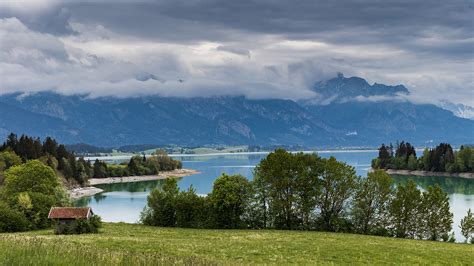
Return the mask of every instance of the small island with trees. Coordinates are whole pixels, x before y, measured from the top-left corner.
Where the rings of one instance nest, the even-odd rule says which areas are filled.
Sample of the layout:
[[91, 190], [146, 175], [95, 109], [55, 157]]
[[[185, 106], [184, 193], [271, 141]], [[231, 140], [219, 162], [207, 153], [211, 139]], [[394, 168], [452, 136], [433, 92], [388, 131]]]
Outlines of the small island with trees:
[[429, 176], [454, 176], [466, 178], [474, 178], [474, 148], [467, 146], [460, 146], [459, 150], [454, 150], [450, 144], [446, 143], [441, 143], [433, 148], [426, 148], [420, 157], [417, 156], [415, 148], [408, 142], [402, 141], [395, 146], [382, 144], [379, 150], [378, 157], [372, 160], [372, 169], [383, 169], [390, 174]]

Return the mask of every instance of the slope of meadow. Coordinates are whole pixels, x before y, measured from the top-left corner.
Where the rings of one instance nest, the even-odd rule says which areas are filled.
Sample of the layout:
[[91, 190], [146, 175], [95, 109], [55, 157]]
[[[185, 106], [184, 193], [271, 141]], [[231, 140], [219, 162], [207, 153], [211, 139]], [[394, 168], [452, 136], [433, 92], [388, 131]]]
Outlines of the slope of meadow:
[[53, 235], [51, 230], [10, 234], [0, 234], [0, 265], [62, 265], [66, 264], [83, 265], [134, 265], [171, 264], [253, 264], [257, 263], [274, 264], [290, 263], [305, 264], [321, 263], [326, 264], [439, 264], [472, 264], [474, 245], [411, 240], [358, 235], [316, 232], [261, 230], [218, 230], [162, 228], [128, 224], [105, 224], [99, 234], [60, 236]]

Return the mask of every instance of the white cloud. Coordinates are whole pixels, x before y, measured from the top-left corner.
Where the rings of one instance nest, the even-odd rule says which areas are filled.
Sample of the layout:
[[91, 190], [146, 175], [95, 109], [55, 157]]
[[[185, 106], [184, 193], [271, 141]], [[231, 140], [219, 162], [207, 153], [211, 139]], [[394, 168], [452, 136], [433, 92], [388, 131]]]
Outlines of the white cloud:
[[[323, 26], [315, 24], [314, 32], [310, 32], [306, 23], [279, 20], [279, 28], [274, 30], [262, 21], [260, 31], [249, 30], [244, 18], [238, 26], [222, 18], [223, 22], [206, 20], [197, 15], [184, 18], [160, 15], [152, 16], [141, 9], [136, 14], [121, 5], [115, 10], [96, 9], [79, 4], [64, 6], [58, 1], [19, 1], [0, 4], [6, 11], [0, 13], [4, 18], [0, 20], [0, 93], [19, 91], [28, 92], [51, 90], [67, 94], [80, 93], [90, 93], [92, 97], [109, 95], [123, 97], [151, 94], [186, 97], [216, 95], [243, 95], [253, 98], [307, 99], [316, 95], [310, 90], [315, 82], [335, 76], [336, 72], [342, 72], [348, 76], [356, 75], [367, 79], [370, 83], [405, 84], [412, 93], [402, 98], [410, 101], [435, 103], [447, 99], [454, 102], [474, 106], [473, 58], [460, 56], [451, 50], [459, 50], [459, 54], [464, 55], [473, 38], [466, 38], [462, 29], [452, 32], [449, 27], [427, 27], [408, 38], [371, 28], [369, 24], [358, 23], [352, 27], [336, 27], [326, 30]], [[130, 20], [115, 18], [116, 14], [138, 19], [137, 23]], [[379, 101], [385, 99], [373, 98], [359, 98], [360, 101]], [[135, 27], [147, 28], [142, 32], [130, 32]], [[144, 18], [151, 20], [149, 24], [140, 24]], [[395, 28], [397, 32], [403, 30], [403, 25]], [[350, 23], [360, 18], [351, 17]], [[143, 78], [144, 74], [154, 78]], [[387, 41], [381, 41], [386, 35]]]

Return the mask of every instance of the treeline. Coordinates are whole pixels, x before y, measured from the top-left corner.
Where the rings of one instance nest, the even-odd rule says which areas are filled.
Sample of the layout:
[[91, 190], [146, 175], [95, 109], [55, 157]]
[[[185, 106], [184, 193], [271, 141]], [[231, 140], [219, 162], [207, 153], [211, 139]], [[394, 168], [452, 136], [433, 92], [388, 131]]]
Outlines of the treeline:
[[50, 137], [46, 137], [43, 143], [39, 138], [35, 138], [25, 135], [23, 135], [18, 138], [16, 134], [10, 133], [0, 149], [4, 154], [10, 153], [9, 156], [13, 156], [12, 153], [19, 156], [23, 162], [37, 159], [42, 162], [61, 173], [67, 180], [73, 180], [82, 185], [87, 181], [88, 175], [88, 163], [84, 160], [76, 160], [76, 156], [73, 152], [69, 152], [63, 144], [58, 144], [57, 141]]
[[43, 141], [38, 138], [23, 135], [18, 138], [16, 134], [11, 133], [0, 148], [0, 181], [2, 171], [12, 164], [12, 160], [17, 157], [23, 162], [37, 159], [55, 170], [62, 175], [66, 180], [76, 182], [81, 185], [85, 184], [89, 178], [119, 177], [123, 176], [144, 175], [148, 175], [157, 174], [161, 171], [180, 169], [182, 166], [181, 162], [172, 159], [162, 150], [157, 150], [153, 155], [148, 157], [142, 156], [133, 156], [128, 163], [117, 165], [110, 165], [102, 161], [96, 160], [94, 163], [81, 157], [77, 159], [75, 153], [67, 150], [65, 145], [59, 144], [53, 138], [48, 137]]
[[422, 156], [418, 158], [414, 147], [408, 142], [402, 142], [393, 147], [390, 143], [389, 147], [383, 144], [379, 149], [378, 157], [372, 160], [372, 168], [377, 169], [390, 169], [413, 170], [418, 170], [438, 172], [460, 173], [465, 172], [474, 172], [474, 148], [463, 146], [462, 145], [458, 151], [454, 151], [450, 144], [442, 143], [431, 149], [425, 149]]
[[150, 156], [140, 155], [133, 156], [128, 163], [114, 164], [108, 164], [102, 161], [96, 159], [93, 165], [89, 168], [91, 172], [91, 176], [95, 178], [117, 177], [130, 176], [152, 175], [157, 174], [161, 171], [169, 171], [182, 168], [182, 164], [181, 161], [175, 160], [168, 156], [164, 150], [158, 150]]
[[[153, 190], [148, 198], [148, 203], [141, 215], [141, 222], [147, 225], [175, 227], [264, 229], [313, 230], [356, 233], [409, 238], [454, 241], [454, 236], [450, 235], [453, 215], [450, 211], [448, 197], [439, 186], [429, 187], [426, 192], [421, 192], [413, 181], [395, 188], [391, 177], [381, 170], [370, 173], [366, 179], [356, 176], [354, 168], [333, 158], [325, 159], [314, 154], [292, 153], [280, 149], [271, 153], [256, 167], [253, 180], [249, 181], [240, 175], [222, 175], [215, 180], [212, 191], [206, 196], [198, 196], [192, 187], [186, 191], [180, 191], [175, 179], [168, 179], [160, 189]], [[474, 227], [467, 226], [466, 232], [474, 233]]]

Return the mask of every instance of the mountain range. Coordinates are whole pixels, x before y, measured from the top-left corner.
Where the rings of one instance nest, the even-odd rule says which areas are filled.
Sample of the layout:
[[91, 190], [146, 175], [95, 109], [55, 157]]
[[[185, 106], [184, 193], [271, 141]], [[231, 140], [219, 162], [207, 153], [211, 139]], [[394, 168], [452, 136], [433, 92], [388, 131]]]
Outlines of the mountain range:
[[416, 104], [397, 96], [409, 95], [408, 89], [402, 85], [390, 86], [376, 83], [372, 85], [360, 77], [347, 77], [340, 74], [334, 78], [316, 83], [312, 88], [317, 96], [299, 101], [276, 99], [251, 99], [241, 96], [226, 96], [183, 98], [152, 96], [129, 98], [119, 98], [109, 97], [91, 98], [86, 95], [63, 95], [51, 92], [44, 92], [26, 95], [19, 93], [0, 95], [0, 138], [11, 132], [41, 137], [52, 136], [64, 143], [85, 143], [105, 147], [115, 147], [133, 144], [179, 145], [184, 146], [249, 144], [254, 145], [298, 145], [308, 147], [376, 146], [383, 142], [394, 142], [398, 140], [407, 140], [418, 145], [441, 142], [457, 144], [473, 143], [474, 121], [456, 116], [453, 112], [431, 104]]

